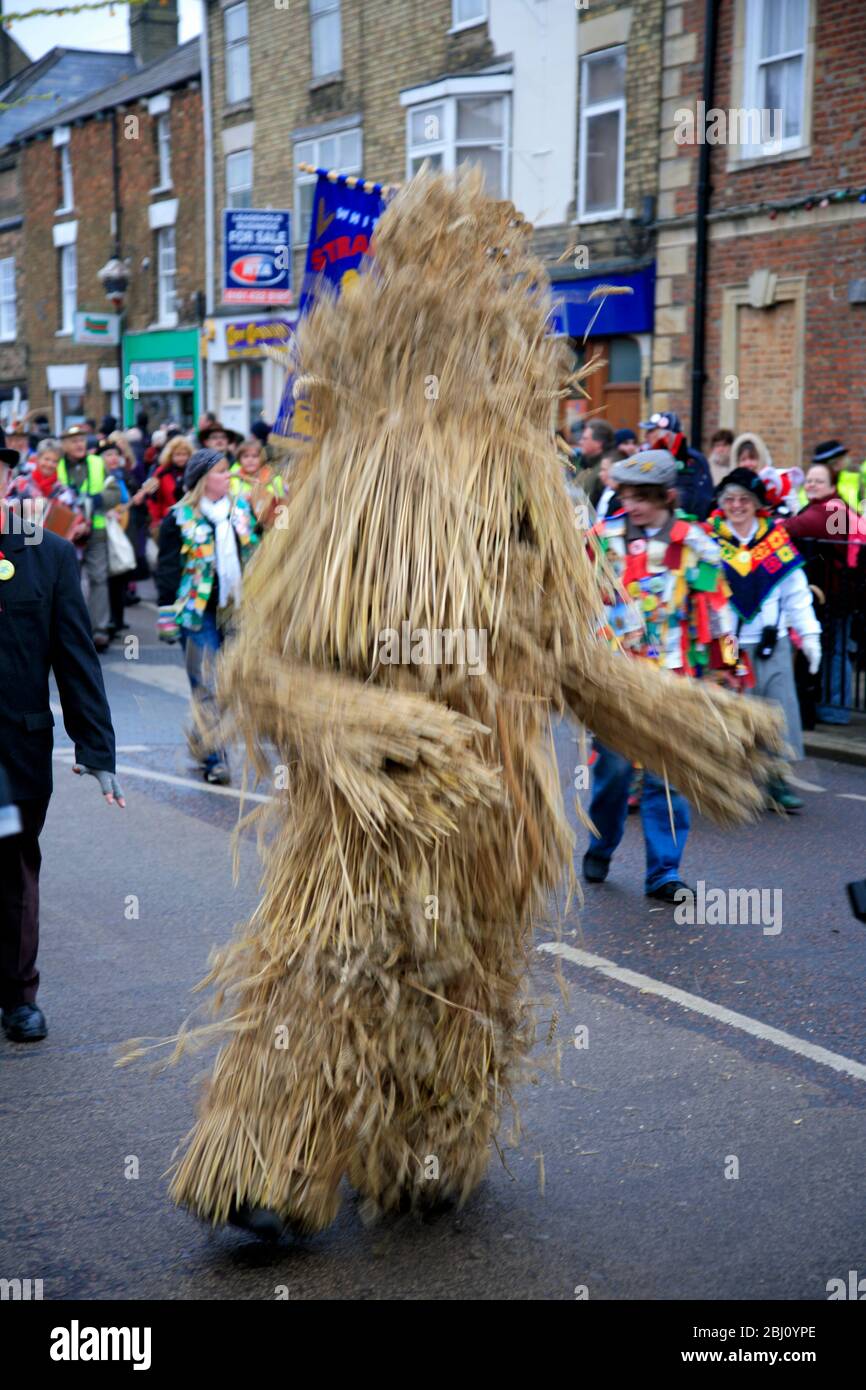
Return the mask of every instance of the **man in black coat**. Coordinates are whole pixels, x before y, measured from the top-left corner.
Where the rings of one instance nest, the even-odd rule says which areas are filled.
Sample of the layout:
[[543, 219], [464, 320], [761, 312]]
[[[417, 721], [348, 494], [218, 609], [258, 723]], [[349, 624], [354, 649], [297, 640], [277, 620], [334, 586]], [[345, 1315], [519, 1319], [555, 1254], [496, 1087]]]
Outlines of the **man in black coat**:
[[37, 526], [37, 518], [22, 513], [20, 504], [4, 499], [18, 455], [5, 447], [5, 437], [0, 429], [0, 758], [9, 783], [7, 795], [20, 814], [21, 832], [0, 837], [0, 1005], [4, 1030], [11, 1041], [38, 1041], [47, 1035], [45, 1019], [35, 1002], [39, 979], [36, 963], [38, 944], [38, 891], [41, 856], [38, 842], [52, 789], [53, 716], [49, 704], [49, 671], [53, 671], [58, 687], [66, 731], [75, 744], [76, 772], [95, 775], [108, 804], [125, 805], [115, 773], [115, 740], [99, 662], [92, 640], [89, 616], [82, 595], [75, 550], [69, 542]]

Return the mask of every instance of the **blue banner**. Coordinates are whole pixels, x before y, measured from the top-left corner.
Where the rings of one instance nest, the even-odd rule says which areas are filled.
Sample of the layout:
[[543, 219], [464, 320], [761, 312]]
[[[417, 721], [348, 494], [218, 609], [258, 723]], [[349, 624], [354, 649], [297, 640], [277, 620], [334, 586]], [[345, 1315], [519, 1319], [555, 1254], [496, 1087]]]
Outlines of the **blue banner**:
[[292, 296], [291, 217], [290, 212], [266, 209], [224, 209], [224, 268], [222, 298], [225, 303], [257, 304], [264, 305], [290, 303]]
[[[305, 274], [299, 309], [299, 318], [310, 312], [323, 285], [329, 285], [337, 294], [358, 275], [361, 260], [369, 252], [374, 226], [385, 207], [385, 192], [380, 184], [366, 184], [353, 178], [351, 186], [346, 175], [329, 178], [326, 170], [317, 170], [318, 176], [314, 194]], [[309, 438], [309, 403], [301, 399], [293, 400], [295, 373], [289, 374], [271, 434], [286, 437]]]
[[554, 308], [551, 320], [551, 331], [581, 340], [599, 309], [601, 294], [592, 300], [591, 294], [607, 285], [632, 291], [626, 294], [613, 294], [606, 297], [592, 329], [592, 337], [653, 331], [655, 290], [655, 264], [637, 271], [551, 282], [551, 288]]

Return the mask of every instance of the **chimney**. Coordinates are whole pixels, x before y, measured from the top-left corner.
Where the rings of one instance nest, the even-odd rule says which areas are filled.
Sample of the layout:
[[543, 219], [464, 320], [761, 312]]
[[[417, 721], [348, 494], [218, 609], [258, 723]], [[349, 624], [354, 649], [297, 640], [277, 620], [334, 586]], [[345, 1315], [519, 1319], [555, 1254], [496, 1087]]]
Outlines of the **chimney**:
[[145, 3], [129, 6], [129, 18], [131, 47], [136, 60], [136, 66], [140, 68], [161, 57], [165, 56], [178, 46], [178, 13], [177, 0], [145, 0]]

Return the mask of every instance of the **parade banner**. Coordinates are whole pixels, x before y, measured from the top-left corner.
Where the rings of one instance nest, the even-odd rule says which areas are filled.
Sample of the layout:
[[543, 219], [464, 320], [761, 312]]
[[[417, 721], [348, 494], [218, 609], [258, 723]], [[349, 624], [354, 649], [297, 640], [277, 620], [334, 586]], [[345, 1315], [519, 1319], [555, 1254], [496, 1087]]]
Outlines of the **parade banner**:
[[224, 303], [265, 304], [289, 304], [292, 298], [291, 215], [288, 211], [265, 209], [224, 209], [224, 270], [222, 296]]
[[[323, 286], [327, 285], [338, 294], [358, 277], [361, 260], [368, 253], [375, 224], [384, 209], [386, 192], [380, 184], [368, 183], [355, 176], [338, 175], [319, 169], [314, 195], [305, 273], [301, 296], [299, 318], [310, 312]], [[295, 374], [289, 373], [272, 434], [283, 437], [309, 438], [308, 406], [303, 400], [295, 401], [293, 397]]]

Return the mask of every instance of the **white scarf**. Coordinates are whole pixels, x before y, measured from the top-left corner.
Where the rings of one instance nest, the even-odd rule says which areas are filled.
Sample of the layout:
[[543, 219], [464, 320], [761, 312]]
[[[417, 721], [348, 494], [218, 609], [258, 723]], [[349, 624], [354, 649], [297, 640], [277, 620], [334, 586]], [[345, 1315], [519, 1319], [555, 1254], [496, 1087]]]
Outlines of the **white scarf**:
[[213, 525], [215, 533], [215, 562], [219, 585], [218, 607], [224, 607], [232, 600], [238, 605], [241, 597], [241, 570], [234, 528], [231, 521], [232, 501], [227, 496], [215, 501], [202, 496], [200, 503], [200, 511]]

